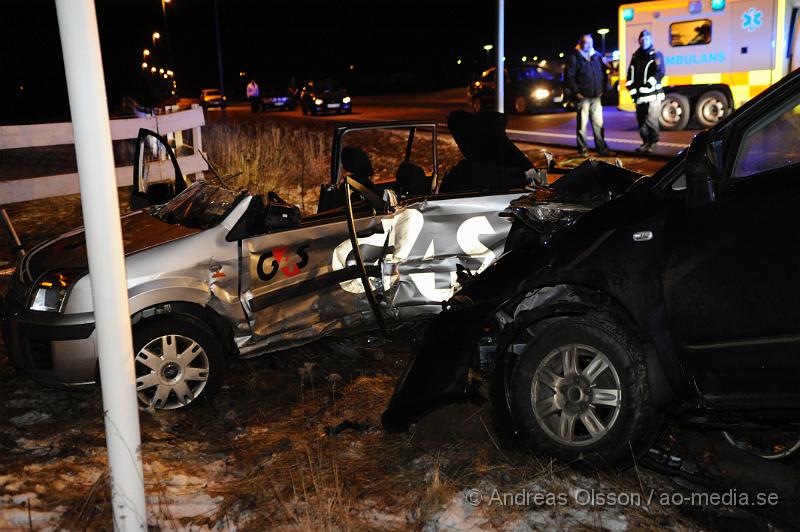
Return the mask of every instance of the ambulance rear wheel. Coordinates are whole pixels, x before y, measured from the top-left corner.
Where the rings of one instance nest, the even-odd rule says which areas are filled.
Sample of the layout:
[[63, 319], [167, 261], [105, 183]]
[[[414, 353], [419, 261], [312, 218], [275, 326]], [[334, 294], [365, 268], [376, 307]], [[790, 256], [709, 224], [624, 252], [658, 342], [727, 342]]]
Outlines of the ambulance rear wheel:
[[720, 91], [713, 90], [703, 93], [698, 99], [695, 108], [695, 117], [698, 123], [705, 128], [713, 127], [729, 114], [729, 105], [728, 98]]
[[675, 93], [670, 93], [666, 95], [665, 99], [662, 103], [659, 119], [660, 126], [662, 130], [683, 130], [688, 124], [691, 113], [691, 107], [689, 101], [685, 96]]

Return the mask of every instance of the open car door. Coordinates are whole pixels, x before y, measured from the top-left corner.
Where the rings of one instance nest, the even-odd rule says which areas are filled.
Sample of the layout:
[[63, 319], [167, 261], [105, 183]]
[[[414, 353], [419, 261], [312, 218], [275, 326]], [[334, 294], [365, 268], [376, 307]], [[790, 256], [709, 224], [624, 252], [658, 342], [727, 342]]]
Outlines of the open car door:
[[184, 190], [187, 184], [178, 164], [176, 156], [165, 137], [147, 129], [140, 129], [135, 147], [131, 198], [130, 203], [131, 210], [136, 210], [154, 205], [165, 203]]

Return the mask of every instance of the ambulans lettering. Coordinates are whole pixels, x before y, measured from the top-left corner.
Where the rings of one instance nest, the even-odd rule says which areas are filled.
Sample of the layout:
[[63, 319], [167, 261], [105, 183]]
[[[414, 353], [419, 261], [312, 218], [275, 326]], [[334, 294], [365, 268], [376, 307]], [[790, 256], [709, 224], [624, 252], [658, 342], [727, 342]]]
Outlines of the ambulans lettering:
[[696, 54], [671, 55], [665, 57], [665, 63], [667, 66], [690, 65], [694, 65], [716, 63], [723, 63], [727, 61], [727, 57], [725, 52], [708, 52], [710, 53]]

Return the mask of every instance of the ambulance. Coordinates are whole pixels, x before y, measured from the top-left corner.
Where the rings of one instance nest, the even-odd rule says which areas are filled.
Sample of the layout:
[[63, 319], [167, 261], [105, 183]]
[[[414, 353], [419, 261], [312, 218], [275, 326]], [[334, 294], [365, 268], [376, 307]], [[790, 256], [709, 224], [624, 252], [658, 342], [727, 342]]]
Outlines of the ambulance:
[[[664, 55], [666, 74], [662, 82], [666, 95], [661, 107], [660, 124], [664, 130], [681, 130], [692, 122], [705, 128], [713, 126], [732, 111], [796, 68], [798, 60], [797, 53], [798, 0], [657, 0], [621, 5], [619, 11], [620, 74], [624, 79], [632, 53], [639, 47], [638, 36], [645, 28], [652, 33], [655, 48]], [[622, 81], [620, 82], [619, 109], [631, 111], [636, 108]]]

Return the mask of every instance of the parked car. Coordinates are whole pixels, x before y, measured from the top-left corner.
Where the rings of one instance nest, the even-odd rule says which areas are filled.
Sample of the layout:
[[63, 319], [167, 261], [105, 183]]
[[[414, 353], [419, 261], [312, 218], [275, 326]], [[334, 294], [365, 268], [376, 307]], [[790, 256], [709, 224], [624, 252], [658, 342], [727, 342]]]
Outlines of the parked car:
[[261, 90], [261, 110], [270, 109], [278, 109], [288, 111], [294, 110], [297, 105], [297, 99], [286, 87], [263, 87]]
[[[533, 165], [505, 136], [505, 117], [499, 114], [469, 115], [462, 111], [449, 120], [449, 129], [464, 152], [464, 159], [441, 179], [438, 173], [436, 122], [401, 122], [340, 127], [334, 131], [330, 184], [322, 188], [318, 213], [300, 218], [299, 209], [271, 193], [263, 196], [230, 189], [220, 183], [200, 179], [188, 186], [167, 140], [153, 132], [141, 131], [137, 142], [131, 204], [137, 210], [122, 217], [138, 394], [142, 406], [173, 410], [214, 395], [223, 381], [225, 356], [250, 357], [311, 342], [333, 332], [385, 328], [441, 311], [441, 302], [451, 297], [459, 265], [477, 273], [498, 257], [512, 222], [496, 214], [523, 192]], [[83, 229], [79, 228], [31, 249], [16, 269], [0, 308], [3, 336], [12, 363], [41, 383], [68, 388], [92, 387], [98, 378], [91, 294]], [[375, 184], [369, 155], [350, 139], [383, 129], [402, 130], [409, 134], [395, 178]], [[426, 134], [432, 141], [426, 151], [413, 142]]]
[[[383, 418], [386, 428], [400, 431], [433, 408], [451, 401], [468, 400], [472, 375], [489, 384], [495, 425], [503, 440], [524, 445], [570, 463], [581, 460], [602, 468], [629, 464], [649, 448], [665, 414], [689, 412], [710, 424], [764, 429], [779, 423], [795, 435], [790, 442], [774, 447], [771, 458], [800, 449], [800, 358], [796, 354], [800, 330], [800, 285], [796, 281], [800, 237], [794, 229], [800, 188], [800, 71], [795, 71], [712, 129], [697, 135], [690, 146], [652, 176], [634, 176], [622, 169], [589, 160], [551, 186], [512, 203], [505, 214], [515, 217], [504, 255], [452, 297], [445, 311], [430, 321], [422, 341]], [[538, 198], [547, 192], [557, 201], [570, 191], [585, 199], [542, 205]]]
[[221, 93], [220, 89], [214, 88], [209, 88], [201, 90], [199, 102], [202, 107], [225, 107], [228, 98]]
[[318, 81], [309, 80], [301, 90], [300, 99], [301, 110], [304, 115], [308, 114], [315, 115], [319, 113], [333, 112], [338, 113], [352, 113], [352, 101], [347, 90], [339, 85], [335, 80], [329, 78]]
[[[563, 73], [550, 70], [542, 66], [522, 66], [505, 69], [505, 106], [507, 110], [522, 114], [538, 109], [559, 107], [564, 100], [563, 85]], [[468, 86], [468, 103], [473, 111], [490, 110], [495, 109], [496, 93], [496, 68], [490, 68], [482, 73], [481, 77]]]

